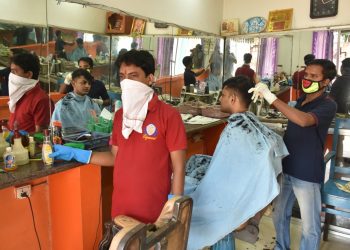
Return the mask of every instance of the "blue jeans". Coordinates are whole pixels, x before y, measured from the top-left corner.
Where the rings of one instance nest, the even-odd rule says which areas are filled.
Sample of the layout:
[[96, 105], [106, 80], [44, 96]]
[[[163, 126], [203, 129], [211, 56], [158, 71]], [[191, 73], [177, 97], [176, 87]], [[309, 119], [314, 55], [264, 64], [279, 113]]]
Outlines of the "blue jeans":
[[275, 250], [285, 250], [290, 249], [290, 221], [292, 214], [292, 209], [296, 198], [300, 208], [302, 227], [302, 235], [299, 250], [317, 250], [319, 249], [321, 234], [321, 201], [320, 184], [304, 181], [285, 174], [282, 177], [281, 189], [280, 193], [274, 202], [273, 220], [276, 232], [276, 243]]
[[211, 247], [210, 249], [213, 250], [235, 250], [235, 242], [233, 238], [233, 234], [231, 233], [230, 233], [227, 235], [212, 246]]

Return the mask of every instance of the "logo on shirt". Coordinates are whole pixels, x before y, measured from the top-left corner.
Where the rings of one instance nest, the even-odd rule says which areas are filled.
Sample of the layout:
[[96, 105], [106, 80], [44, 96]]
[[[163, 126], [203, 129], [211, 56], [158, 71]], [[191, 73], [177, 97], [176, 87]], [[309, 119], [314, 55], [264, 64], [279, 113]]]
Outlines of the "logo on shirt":
[[155, 140], [157, 139], [158, 131], [155, 125], [154, 124], [151, 124], [147, 125], [144, 129], [143, 134], [143, 138], [146, 140]]

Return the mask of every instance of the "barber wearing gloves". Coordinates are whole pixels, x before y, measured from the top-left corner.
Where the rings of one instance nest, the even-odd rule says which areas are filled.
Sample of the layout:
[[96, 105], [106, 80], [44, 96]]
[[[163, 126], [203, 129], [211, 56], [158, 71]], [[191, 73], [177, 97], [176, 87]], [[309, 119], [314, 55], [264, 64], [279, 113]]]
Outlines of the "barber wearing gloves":
[[144, 223], [151, 223], [155, 222], [168, 198], [168, 194], [182, 195], [184, 184], [185, 151], [187, 146], [187, 142], [185, 130], [180, 114], [171, 106], [160, 101], [150, 86], [153, 81], [155, 69], [155, 62], [153, 56], [147, 51], [131, 50], [121, 56], [118, 62], [120, 72], [123, 108], [117, 111], [114, 120], [112, 135], [111, 139], [112, 145], [110, 152], [94, 152], [76, 149], [59, 145], [54, 146], [55, 152], [50, 155], [56, 159], [71, 160], [76, 160], [83, 163], [90, 163], [105, 166], [114, 166], [114, 188], [112, 200], [112, 218], [118, 215], [125, 215], [130, 216]]
[[302, 223], [302, 235], [300, 245], [300, 250], [315, 250], [319, 248], [321, 233], [321, 197], [320, 188], [323, 181], [325, 172], [323, 160], [324, 145], [329, 126], [336, 113], [337, 106], [335, 102], [325, 93], [325, 89], [336, 75], [336, 68], [333, 62], [323, 59], [315, 59], [307, 65], [304, 78], [302, 81], [302, 88], [305, 94], [298, 99], [295, 107], [291, 107], [273, 95], [264, 83], [259, 83], [248, 92], [253, 92], [253, 99], [255, 102], [260, 95], [268, 102], [273, 105], [288, 118], [288, 125], [284, 136], [284, 140], [290, 154], [283, 161], [283, 173], [281, 191], [274, 204], [274, 208], [273, 219], [277, 236], [275, 250], [290, 249], [290, 221], [292, 213], [292, 208], [296, 198], [300, 208]]

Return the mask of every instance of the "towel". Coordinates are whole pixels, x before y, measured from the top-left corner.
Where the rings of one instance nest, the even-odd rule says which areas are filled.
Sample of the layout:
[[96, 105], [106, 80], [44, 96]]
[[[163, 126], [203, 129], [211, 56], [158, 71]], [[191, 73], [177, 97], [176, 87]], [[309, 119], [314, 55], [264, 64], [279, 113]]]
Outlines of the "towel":
[[231, 114], [228, 120], [228, 124], [222, 132], [213, 157], [195, 156], [186, 163], [185, 194], [191, 196], [194, 203], [188, 245], [188, 250], [196, 250], [214, 244], [252, 217], [259, 211], [268, 205], [279, 194], [279, 187], [276, 177], [282, 170], [282, 158], [289, 154], [281, 137], [266, 127], [250, 112]]

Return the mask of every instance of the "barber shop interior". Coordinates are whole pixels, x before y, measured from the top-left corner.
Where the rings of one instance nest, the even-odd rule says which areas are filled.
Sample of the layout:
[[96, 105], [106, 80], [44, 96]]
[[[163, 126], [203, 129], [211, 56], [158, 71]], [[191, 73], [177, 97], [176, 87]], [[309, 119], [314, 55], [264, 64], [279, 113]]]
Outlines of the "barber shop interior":
[[150, 0], [146, 1], [72, 0], [0, 0], [0, 249], [7, 250], [147, 250], [350, 250], [350, 0], [249, 0]]

